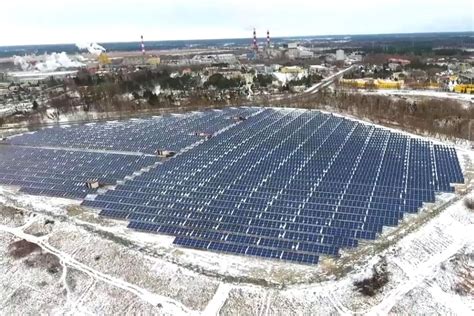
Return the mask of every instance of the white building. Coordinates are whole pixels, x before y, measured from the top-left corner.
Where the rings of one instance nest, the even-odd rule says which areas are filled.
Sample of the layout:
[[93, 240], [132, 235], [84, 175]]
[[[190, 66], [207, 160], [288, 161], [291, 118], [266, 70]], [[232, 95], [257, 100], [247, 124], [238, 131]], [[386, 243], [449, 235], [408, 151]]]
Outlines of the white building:
[[344, 50], [339, 49], [339, 50], [336, 51], [336, 61], [344, 61], [345, 59], [345, 54]]
[[217, 54], [213, 55], [197, 55], [192, 58], [190, 62], [192, 64], [209, 64], [222, 63], [233, 64], [237, 64], [238, 62], [237, 58], [232, 54]]
[[294, 43], [288, 43], [287, 46], [288, 44], [288, 49], [296, 49], [298, 47], [298, 43], [296, 42], [292, 42]]
[[299, 55], [298, 53], [298, 58], [306, 59], [307, 58], [312, 58], [314, 57], [314, 53], [311, 51], [310, 51], [303, 47], [301, 47], [298, 49]]
[[288, 49], [286, 52], [286, 56], [290, 59], [309, 59], [314, 57], [314, 53], [311, 51], [303, 47], [297, 47], [299, 48], [292, 49]]
[[62, 79], [69, 77], [75, 76], [77, 74], [78, 70], [70, 70], [68, 71], [63, 71], [45, 72], [33, 71], [25, 72], [27, 71], [17, 72], [9, 72], [6, 76], [6, 80], [19, 83], [24, 82], [29, 82], [34, 83], [45, 80], [49, 78]]

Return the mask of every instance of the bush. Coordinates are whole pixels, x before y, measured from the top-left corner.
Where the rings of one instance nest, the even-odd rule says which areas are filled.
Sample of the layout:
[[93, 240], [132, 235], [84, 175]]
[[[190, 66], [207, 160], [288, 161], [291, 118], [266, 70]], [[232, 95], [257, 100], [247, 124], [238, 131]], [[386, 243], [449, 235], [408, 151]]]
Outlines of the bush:
[[23, 258], [27, 256], [36, 251], [38, 251], [41, 249], [37, 244], [27, 241], [23, 239], [23, 240], [16, 241], [9, 245], [8, 249], [10, 255], [16, 258]]
[[468, 197], [464, 199], [464, 205], [470, 210], [474, 210], [474, 198], [470, 197]]
[[209, 77], [209, 79], [204, 83], [205, 88], [208, 88], [209, 86], [213, 86], [218, 89], [222, 90], [227, 89], [236, 88], [240, 87], [243, 83], [241, 78], [232, 78], [228, 79], [221, 74], [217, 73]]
[[56, 255], [49, 253], [42, 253], [34, 256], [29, 257], [24, 261], [25, 265], [31, 268], [42, 268], [51, 274], [56, 274], [62, 271], [62, 267], [60, 259]]
[[329, 92], [322, 90], [315, 95], [305, 100], [301, 100], [301, 103], [305, 103], [314, 107], [315, 102], [321, 105], [333, 107], [340, 111], [363, 118], [367, 118], [379, 122], [383, 122], [396, 125], [417, 133], [429, 133], [433, 135], [442, 135], [450, 137], [469, 139], [469, 121], [474, 119], [474, 109], [465, 107], [457, 101], [443, 99], [437, 100], [438, 99], [425, 100], [414, 103], [403, 99], [395, 99], [391, 97], [378, 95], [369, 95], [340, 91]]
[[373, 267], [373, 273], [371, 277], [358, 281], [354, 282], [354, 286], [356, 287], [359, 292], [366, 296], [370, 296], [371, 297], [375, 295], [384, 285], [388, 283], [389, 279], [389, 274], [387, 270], [387, 264], [384, 258], [381, 262]]
[[273, 76], [271, 75], [267, 75], [259, 74], [255, 77], [254, 78], [254, 83], [261, 87], [266, 87], [271, 85], [273, 81]]

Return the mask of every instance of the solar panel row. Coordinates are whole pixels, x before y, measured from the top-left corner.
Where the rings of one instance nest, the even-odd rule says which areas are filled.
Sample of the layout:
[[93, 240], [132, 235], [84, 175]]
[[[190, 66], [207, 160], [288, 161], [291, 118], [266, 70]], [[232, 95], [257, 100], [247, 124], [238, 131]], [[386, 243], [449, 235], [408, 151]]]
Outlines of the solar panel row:
[[56, 147], [59, 143], [61, 147], [109, 150], [154, 154], [157, 149], [163, 149], [178, 151], [197, 142], [201, 138], [194, 132], [214, 133], [233, 123], [228, 116], [247, 116], [259, 111], [255, 108], [230, 108], [224, 111], [220, 110], [213, 110], [201, 112], [195, 112], [179, 115], [171, 115], [123, 121], [117, 121], [47, 128], [36, 132], [11, 138], [8, 142], [14, 145], [25, 145], [39, 147], [49, 146]]
[[150, 156], [142, 156], [100, 153], [82, 152], [66, 150], [56, 150], [37, 148], [28, 148], [13, 146], [0, 146], [0, 183], [10, 185], [20, 186], [23, 192], [31, 194], [73, 198], [84, 198], [89, 194], [94, 193], [98, 190], [86, 188], [85, 182], [96, 178], [103, 185], [113, 185], [119, 180], [123, 180], [125, 176], [132, 174], [136, 171], [155, 163], [157, 158]]

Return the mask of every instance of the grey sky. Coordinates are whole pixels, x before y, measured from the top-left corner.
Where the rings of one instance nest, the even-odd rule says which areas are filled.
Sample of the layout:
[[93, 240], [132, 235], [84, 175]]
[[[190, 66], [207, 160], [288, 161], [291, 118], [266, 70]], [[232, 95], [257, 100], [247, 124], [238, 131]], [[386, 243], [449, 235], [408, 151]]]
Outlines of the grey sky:
[[330, 1], [277, 0], [269, 1], [243, 0], [238, 1], [214, 0], [175, 0], [171, 1], [143, 0], [78, 0], [74, 1], [54, 0], [29, 0], [20, 2], [8, 0], [1, 4], [2, 17], [0, 21], [0, 45], [91, 42], [138, 41], [141, 34], [148, 40], [194, 39], [217, 38], [234, 38], [251, 36], [252, 27], [256, 27], [262, 38], [268, 27], [273, 36], [311, 35], [357, 34], [422, 32], [467, 31], [474, 31], [474, 0], [410, 0], [388, 1], [365, 0], [349, 1], [336, 0]]

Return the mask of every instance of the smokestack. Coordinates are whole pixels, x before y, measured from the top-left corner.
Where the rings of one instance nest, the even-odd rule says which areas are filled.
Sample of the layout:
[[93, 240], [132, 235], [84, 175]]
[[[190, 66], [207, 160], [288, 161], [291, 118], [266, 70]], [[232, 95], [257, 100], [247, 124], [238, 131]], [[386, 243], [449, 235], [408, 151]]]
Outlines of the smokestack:
[[254, 27], [253, 36], [253, 47], [255, 51], [258, 51], [258, 46], [256, 33], [256, 29]]
[[143, 39], [143, 35], [141, 35], [141, 50], [144, 57], [146, 52], [145, 49], [144, 41]]
[[270, 32], [271, 31], [267, 30], [267, 47], [270, 47]]

